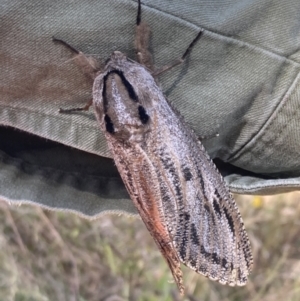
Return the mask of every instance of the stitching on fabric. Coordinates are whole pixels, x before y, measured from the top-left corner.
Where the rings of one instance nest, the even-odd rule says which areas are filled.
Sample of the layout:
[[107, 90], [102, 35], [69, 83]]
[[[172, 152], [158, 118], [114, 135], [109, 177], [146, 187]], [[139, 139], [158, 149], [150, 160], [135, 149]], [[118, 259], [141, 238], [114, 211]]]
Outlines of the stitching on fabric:
[[[297, 62], [286, 57], [266, 49], [262, 47], [259, 47], [248, 42], [243, 41], [235, 38], [229, 37], [223, 34], [204, 27], [200, 27], [203, 29], [208, 32], [209, 32], [214, 35], [218, 36], [222, 39], [240, 46], [246, 46], [251, 49], [267, 54], [269, 56], [275, 57], [286, 60], [286, 61], [296, 65], [300, 67], [300, 63]], [[168, 12], [163, 11], [154, 7], [144, 4], [142, 5], [152, 10], [160, 13], [167, 16], [170, 16], [175, 19], [186, 22], [186, 23], [195, 27], [199, 30], [200, 26], [196, 25], [190, 21], [179, 17], [172, 14]], [[131, 0], [132, 2], [136, 3], [135, 1]]]
[[[8, 106], [4, 106], [0, 104], [0, 108], [8, 109], [12, 111], [18, 112], [22, 109], [22, 112], [26, 111], [33, 115], [44, 116], [52, 118], [56, 120], [62, 121], [63, 124], [67, 125], [71, 122], [69, 121], [68, 121], [58, 117], [58, 116], [46, 114], [41, 112], [37, 112], [27, 109], [29, 108], [21, 108], [17, 109], [14, 107]], [[20, 127], [20, 123], [16, 125], [17, 124], [13, 124], [5, 122], [1, 122], [0, 124], [14, 127], [15, 128], [31, 133], [44, 138], [45, 139], [50, 139], [50, 140], [55, 141], [62, 144], [62, 140], [55, 139], [55, 137], [51, 137], [51, 139], [48, 137], [39, 135], [35, 132], [26, 130], [26, 129]], [[83, 151], [100, 156], [106, 157], [111, 159], [113, 157], [105, 155], [105, 153], [100, 154], [96, 152], [91, 149], [84, 148], [77, 144], [76, 145], [72, 145], [72, 146], [68, 145], [69, 147], [73, 147], [79, 150]], [[93, 127], [88, 125], [84, 125], [80, 123], [76, 122], [73, 123], [75, 123], [78, 130], [83, 129], [87, 130], [89, 129], [95, 131], [96, 131], [97, 126]], [[49, 132], [48, 130], [47, 133]]]
[[[268, 127], [269, 128], [276, 121], [278, 116], [285, 108], [289, 101], [292, 94], [295, 90], [295, 86], [296, 86], [300, 79], [300, 72], [298, 72], [298, 73], [290, 86], [277, 105], [272, 113], [262, 126], [253, 137], [238, 150], [234, 155], [230, 157], [228, 161], [237, 160], [245, 153], [248, 149], [253, 148], [253, 143], [255, 143], [255, 140], [264, 136]], [[288, 124], [286, 123], [285, 123], [280, 130], [274, 136], [270, 141], [271, 142], [277, 139], [280, 135], [286, 128]], [[295, 109], [291, 115], [291, 117], [295, 115], [296, 115], [297, 111]], [[260, 150], [255, 151], [259, 153], [262, 151]]]
[[[269, 189], [282, 187], [291, 188], [299, 188], [299, 184], [285, 183], [287, 184], [270, 184], [266, 186], [260, 185], [255, 185], [254, 187], [250, 188], [243, 187], [236, 185], [232, 185], [231, 183], [229, 184], [231, 189], [236, 189], [236, 191], [239, 191], [243, 193], [248, 192], [258, 192], [258, 190], [263, 189]], [[293, 179], [295, 179], [294, 177]]]
[[[44, 116], [53, 118], [61, 121], [65, 124], [69, 124], [71, 122], [64, 120], [64, 119], [52, 114], [47, 114], [43, 112], [39, 112], [32, 110], [27, 107], [18, 107], [18, 108], [10, 106], [11, 105], [4, 105], [0, 103], [0, 108], [7, 109], [9, 109], [16, 112], [20, 111], [24, 112], [25, 111], [32, 114], [40, 116]], [[89, 125], [84, 125], [73, 120], [72, 123], [73, 121], [76, 125], [77, 126], [83, 128], [89, 128], [94, 130], [99, 127], [97, 126], [94, 127]], [[92, 116], [94, 113], [90, 112]], [[95, 124], [97, 124], [96, 120], [95, 119]], [[1, 122], [0, 124], [2, 124]]]
[[[69, 212], [74, 214], [80, 217], [90, 220], [95, 220], [99, 218], [100, 216], [108, 214], [124, 215], [126, 216], [135, 217], [141, 219], [137, 212], [136, 213], [127, 211], [117, 210], [118, 209], [110, 210], [103, 210], [100, 212], [96, 214], [90, 215], [87, 214], [89, 213], [83, 213], [82, 211], [78, 211], [74, 209], [58, 207], [54, 207], [48, 206], [43, 203], [26, 200], [9, 199], [3, 196], [1, 196], [1, 202], [2, 200], [6, 202], [10, 205], [17, 206], [24, 205], [22, 204], [38, 207], [36, 206], [41, 207], [48, 210], [56, 212], [58, 211], [61, 212]], [[117, 200], [121, 202], [123, 201], [127, 203], [129, 199], [122, 198]], [[111, 199], [104, 199], [106, 200], [102, 202], [106, 202], [110, 200]]]
[[[82, 173], [71, 171], [65, 171], [60, 169], [56, 169], [52, 167], [48, 167], [42, 166], [35, 164], [30, 163], [20, 158], [18, 158], [12, 157], [5, 153], [0, 150], [0, 160], [4, 165], [6, 161], [7, 162], [10, 162], [22, 164], [33, 167], [36, 171], [39, 171], [44, 172], [42, 171], [49, 172], [54, 171], [65, 175], [72, 176], [73, 178], [82, 180], [82, 176], [84, 175], [84, 177], [89, 177], [93, 179], [105, 179], [108, 177], [106, 176], [99, 176], [87, 173]], [[110, 176], [111, 179], [120, 179], [119, 177], [115, 176]], [[89, 179], [87, 182], [85, 178], [83, 183], [87, 183], [91, 180]], [[20, 168], [21, 171], [26, 171], [22, 168]], [[33, 174], [37, 174], [34, 171]]]

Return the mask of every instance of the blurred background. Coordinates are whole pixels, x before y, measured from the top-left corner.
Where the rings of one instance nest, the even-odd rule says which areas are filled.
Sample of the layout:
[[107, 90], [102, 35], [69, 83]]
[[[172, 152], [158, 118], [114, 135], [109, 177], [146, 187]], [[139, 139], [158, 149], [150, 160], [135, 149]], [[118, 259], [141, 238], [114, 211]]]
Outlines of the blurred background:
[[168, 267], [139, 217], [104, 215], [94, 220], [88, 220], [71, 213], [54, 212], [27, 205], [16, 207], [0, 201], [0, 300], [33, 301], [51, 300], [60, 301], [86, 301], [157, 300], [211, 300], [244, 300], [278, 300], [291, 301], [300, 300], [300, 192], [271, 196], [235, 196], [246, 226], [252, 246], [254, 258], [254, 269], [246, 286], [234, 288], [223, 286], [207, 279], [183, 266], [184, 281], [186, 289], [186, 296], [180, 297]]

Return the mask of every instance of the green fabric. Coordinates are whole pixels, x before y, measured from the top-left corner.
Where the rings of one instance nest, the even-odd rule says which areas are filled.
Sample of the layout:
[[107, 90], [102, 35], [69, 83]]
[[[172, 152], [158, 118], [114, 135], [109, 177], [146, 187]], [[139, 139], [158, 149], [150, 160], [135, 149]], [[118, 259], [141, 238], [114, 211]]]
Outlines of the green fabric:
[[[143, 19], [151, 26], [152, 32], [151, 46], [156, 66], [162, 66], [181, 56], [201, 28], [206, 31], [185, 63], [162, 75], [160, 81], [163, 91], [199, 136], [220, 135], [203, 142], [210, 155], [214, 158], [233, 192], [251, 194], [267, 194], [298, 190], [300, 186], [300, 127], [300, 0], [279, 0], [173, 1], [151, 0], [143, 2]], [[69, 1], [0, 0], [0, 39], [0, 197], [12, 203], [29, 202], [55, 209], [64, 209], [91, 216], [107, 211], [122, 212], [136, 212], [110, 157], [104, 137], [99, 129], [93, 112], [64, 115], [58, 113], [59, 107], [68, 108], [84, 104], [91, 96], [91, 85], [73, 62], [69, 51], [51, 40], [52, 35], [65, 40], [86, 54], [93, 54], [105, 61], [113, 50], [119, 50], [134, 58], [133, 43], [137, 3], [133, 1], [110, 0], [102, 1], [79, 0]]]

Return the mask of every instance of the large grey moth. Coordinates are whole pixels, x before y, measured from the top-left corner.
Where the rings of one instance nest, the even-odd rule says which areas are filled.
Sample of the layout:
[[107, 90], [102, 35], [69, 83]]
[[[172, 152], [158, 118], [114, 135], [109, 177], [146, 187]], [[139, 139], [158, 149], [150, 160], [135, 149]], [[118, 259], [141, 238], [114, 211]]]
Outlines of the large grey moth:
[[189, 46], [182, 57], [170, 65], [157, 70], [153, 67], [148, 45], [150, 31], [148, 25], [141, 21], [141, 4], [139, 0], [136, 27], [135, 47], [137, 62], [127, 58], [125, 54], [118, 51], [113, 52], [101, 71], [97, 66], [96, 61], [61, 40], [54, 38], [54, 40], [63, 44], [75, 54], [75, 60], [93, 80], [93, 100], [83, 108], [60, 111], [65, 112], [88, 109], [90, 105], [94, 106], [97, 119], [104, 134], [118, 169], [131, 198], [135, 205], [142, 219], [168, 264], [181, 293], [185, 290], [182, 281], [181, 262], [197, 272], [209, 278], [232, 286], [245, 284], [253, 264], [250, 245], [239, 210], [222, 177], [196, 136], [180, 115], [169, 103], [156, 83], [157, 75], [183, 62], [201, 36], [202, 30]]

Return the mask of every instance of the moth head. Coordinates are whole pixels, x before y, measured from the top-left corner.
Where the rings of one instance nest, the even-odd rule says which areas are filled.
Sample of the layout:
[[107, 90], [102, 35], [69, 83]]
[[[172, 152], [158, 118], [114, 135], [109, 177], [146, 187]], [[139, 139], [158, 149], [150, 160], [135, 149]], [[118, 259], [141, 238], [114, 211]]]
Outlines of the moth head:
[[119, 64], [125, 61], [127, 61], [127, 58], [125, 54], [119, 51], [115, 51], [111, 54], [110, 58], [110, 62], [111, 61], [115, 63], [119, 63]]

